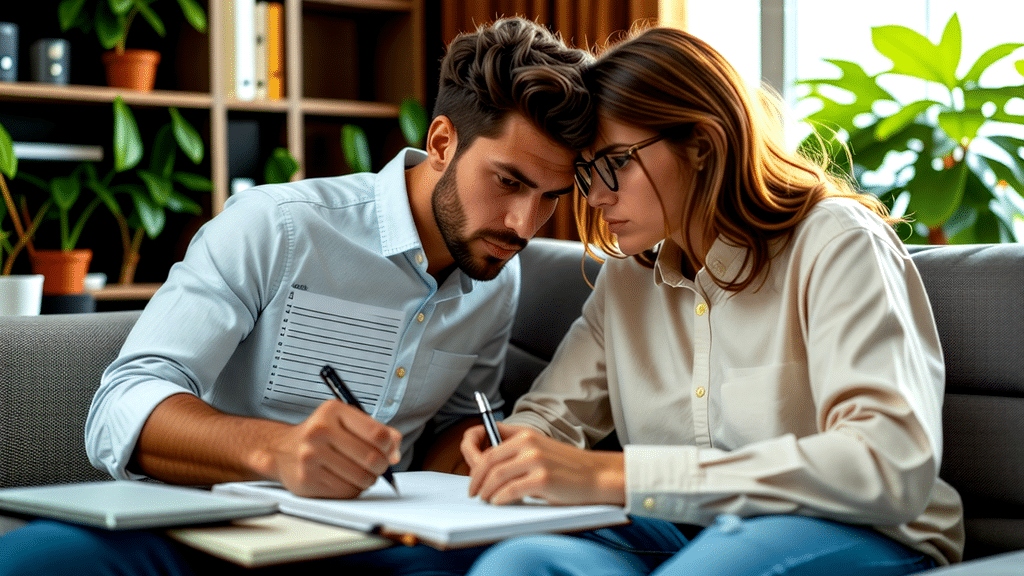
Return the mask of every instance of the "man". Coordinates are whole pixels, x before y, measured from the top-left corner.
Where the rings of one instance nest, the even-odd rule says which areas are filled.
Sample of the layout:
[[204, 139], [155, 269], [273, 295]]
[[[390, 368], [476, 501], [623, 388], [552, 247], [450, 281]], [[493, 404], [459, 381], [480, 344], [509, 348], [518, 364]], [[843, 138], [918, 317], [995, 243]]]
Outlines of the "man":
[[[190, 485], [257, 479], [275, 480], [299, 495], [346, 498], [356, 496], [392, 464], [406, 469], [413, 459], [413, 445], [428, 425], [444, 432], [432, 460], [452, 468], [465, 416], [475, 414], [473, 390], [482, 390], [499, 406], [497, 389], [518, 295], [518, 252], [551, 215], [559, 198], [573, 190], [575, 150], [588, 138], [590, 100], [580, 76], [589, 54], [569, 48], [541, 26], [523, 19], [505, 19], [454, 40], [442, 64], [439, 93], [424, 152], [405, 149], [380, 172], [259, 187], [232, 198], [223, 211], [196, 234], [187, 253], [146, 308], [95, 395], [86, 427], [87, 450], [93, 464], [117, 478], [150, 478]], [[0, 539], [1, 575], [30, 566], [42, 573], [76, 555], [76, 573], [109, 573], [111, 562], [137, 573], [187, 573], [208, 562], [150, 534], [106, 534], [57, 524], [38, 523]], [[363, 565], [425, 568], [437, 552], [400, 548], [350, 559]], [[370, 414], [333, 399], [316, 375], [324, 362], [335, 363]]]

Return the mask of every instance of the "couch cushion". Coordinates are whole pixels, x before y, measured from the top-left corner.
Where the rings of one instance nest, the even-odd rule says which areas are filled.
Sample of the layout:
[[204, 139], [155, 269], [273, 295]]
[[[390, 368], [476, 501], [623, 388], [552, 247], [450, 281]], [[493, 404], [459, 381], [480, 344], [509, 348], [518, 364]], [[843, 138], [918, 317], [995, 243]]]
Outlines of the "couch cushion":
[[84, 447], [84, 424], [90, 403], [104, 369], [116, 356], [128, 332], [138, 317], [138, 311], [23, 317], [0, 317], [0, 436], [4, 445], [0, 453], [0, 487], [33, 485], [109, 479], [109, 475], [95, 469], [89, 464]]

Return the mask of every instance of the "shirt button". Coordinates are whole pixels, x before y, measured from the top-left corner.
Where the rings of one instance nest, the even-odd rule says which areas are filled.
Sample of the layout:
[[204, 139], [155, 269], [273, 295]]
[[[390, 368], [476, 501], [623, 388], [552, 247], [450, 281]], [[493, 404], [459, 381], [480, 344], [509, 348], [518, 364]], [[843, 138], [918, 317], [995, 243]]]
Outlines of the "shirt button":
[[417, 264], [422, 264], [424, 260], [424, 257], [422, 253], [417, 253], [415, 256], [415, 260]]
[[699, 398], [701, 398], [705, 395], [706, 391], [704, 387], [698, 387], [695, 391], [695, 395]]
[[655, 507], [655, 502], [653, 497], [647, 497], [643, 502], [643, 507], [649, 511], [653, 511]]
[[388, 407], [389, 407], [393, 406], [395, 402], [394, 399], [388, 398], [386, 401], [385, 405]]
[[396, 373], [397, 377], [401, 378], [405, 376], [406, 374], [406, 369], [403, 367], [399, 367], [396, 371]]
[[725, 267], [721, 261], [717, 260], [713, 262], [712, 267], [713, 272], [720, 277], [725, 271]]
[[707, 310], [707, 306], [703, 303], [699, 303], [695, 308], [695, 313], [699, 316], [700, 316], [704, 315]]
[[419, 313], [418, 315], [417, 313], [416, 320], [417, 322], [421, 323], [425, 320], [425, 316], [423, 313]]

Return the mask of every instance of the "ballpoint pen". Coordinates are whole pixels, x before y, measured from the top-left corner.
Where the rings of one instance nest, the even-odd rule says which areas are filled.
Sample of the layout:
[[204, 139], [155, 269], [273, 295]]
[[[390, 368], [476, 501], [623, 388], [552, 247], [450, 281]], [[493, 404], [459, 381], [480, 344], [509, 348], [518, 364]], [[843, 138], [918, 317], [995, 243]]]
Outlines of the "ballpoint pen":
[[[334, 369], [329, 365], [324, 365], [320, 372], [320, 376], [324, 381], [327, 386], [338, 399], [351, 405], [363, 412], [366, 413], [361, 403], [344, 382]], [[392, 486], [397, 494], [399, 493], [397, 485], [390, 466], [382, 475], [387, 482]]]
[[501, 443], [501, 439], [493, 412], [485, 395], [479, 391], [475, 391], [475, 396], [488, 437], [492, 446], [496, 446]]

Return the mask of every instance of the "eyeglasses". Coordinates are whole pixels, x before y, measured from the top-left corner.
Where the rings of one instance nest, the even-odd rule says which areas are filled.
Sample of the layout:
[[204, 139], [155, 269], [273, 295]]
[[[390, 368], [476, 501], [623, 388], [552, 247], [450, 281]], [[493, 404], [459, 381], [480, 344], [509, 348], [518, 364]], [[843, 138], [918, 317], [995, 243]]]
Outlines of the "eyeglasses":
[[657, 142], [664, 138], [664, 135], [658, 135], [632, 145], [622, 153], [605, 153], [597, 155], [590, 161], [579, 160], [575, 164], [575, 183], [581, 195], [586, 198], [593, 182], [592, 171], [596, 171], [609, 190], [614, 192], [619, 190], [616, 172], [626, 166], [633, 157], [639, 150]]

